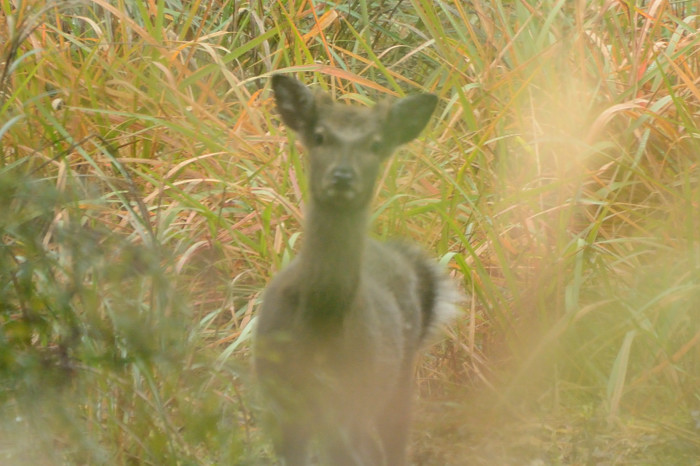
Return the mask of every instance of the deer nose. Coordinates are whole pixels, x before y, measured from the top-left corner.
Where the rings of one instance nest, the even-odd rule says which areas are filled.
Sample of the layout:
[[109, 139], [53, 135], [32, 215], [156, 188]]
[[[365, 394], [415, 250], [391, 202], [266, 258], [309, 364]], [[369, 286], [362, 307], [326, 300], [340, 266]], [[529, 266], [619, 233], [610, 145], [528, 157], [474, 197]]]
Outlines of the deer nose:
[[355, 177], [354, 172], [350, 167], [340, 166], [342, 167], [337, 167], [332, 171], [332, 175], [333, 183], [337, 186], [347, 187], [350, 186]]

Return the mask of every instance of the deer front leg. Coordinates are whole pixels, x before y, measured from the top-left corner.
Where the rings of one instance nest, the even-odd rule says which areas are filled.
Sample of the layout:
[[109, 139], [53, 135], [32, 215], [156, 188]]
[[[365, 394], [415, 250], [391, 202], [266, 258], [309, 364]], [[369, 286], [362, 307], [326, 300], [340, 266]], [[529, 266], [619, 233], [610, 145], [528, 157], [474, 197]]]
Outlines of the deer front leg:
[[333, 439], [326, 439], [327, 451], [326, 449], [323, 465], [344, 466], [388, 466], [392, 463], [387, 463], [382, 450], [381, 441], [376, 432], [372, 430], [368, 430], [368, 425], [350, 427], [345, 426], [333, 435]]
[[377, 419], [377, 426], [383, 447], [387, 465], [396, 466], [403, 466], [407, 464], [407, 446], [409, 434], [410, 417], [413, 390], [412, 389], [412, 378], [411, 371], [405, 371], [401, 378], [393, 395], [386, 407], [382, 410], [380, 415]]
[[309, 434], [308, 429], [298, 423], [289, 422], [280, 427], [280, 431], [274, 443], [275, 449], [282, 466], [306, 466], [309, 464], [308, 459], [308, 454]]

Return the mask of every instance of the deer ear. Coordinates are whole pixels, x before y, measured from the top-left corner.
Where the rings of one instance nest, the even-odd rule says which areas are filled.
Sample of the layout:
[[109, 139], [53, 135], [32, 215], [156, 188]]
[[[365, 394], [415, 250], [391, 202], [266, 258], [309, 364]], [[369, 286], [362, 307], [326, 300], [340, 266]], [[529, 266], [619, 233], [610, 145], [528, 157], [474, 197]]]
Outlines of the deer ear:
[[437, 104], [437, 97], [432, 94], [419, 94], [400, 99], [391, 105], [385, 127], [385, 132], [387, 139], [397, 146], [408, 142], [417, 137], [424, 128], [429, 120]]
[[274, 93], [277, 109], [281, 116], [284, 123], [291, 129], [298, 132], [313, 125], [316, 115], [315, 100], [313, 94], [306, 86], [296, 79], [283, 75], [272, 75], [272, 86]]

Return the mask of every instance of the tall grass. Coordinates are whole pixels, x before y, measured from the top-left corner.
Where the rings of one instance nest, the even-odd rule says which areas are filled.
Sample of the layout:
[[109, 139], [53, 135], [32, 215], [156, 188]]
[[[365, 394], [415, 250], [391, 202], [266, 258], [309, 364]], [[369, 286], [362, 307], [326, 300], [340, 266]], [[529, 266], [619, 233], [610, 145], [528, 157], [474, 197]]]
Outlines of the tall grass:
[[390, 96], [420, 91], [436, 92], [442, 103], [424, 139], [410, 145], [389, 163], [381, 180], [373, 230], [380, 237], [412, 237], [441, 258], [470, 297], [460, 321], [418, 367], [421, 400], [413, 451], [420, 464], [520, 464], [538, 459], [546, 464], [646, 462], [683, 465], [699, 455], [700, 365], [700, 82], [697, 5], [689, 2], [444, 1], [270, 2], [41, 2], [0, 0], [0, 147], [0, 375], [0, 456], [6, 464], [270, 464], [270, 450], [256, 424], [257, 403], [249, 382], [248, 345], [260, 293], [270, 276], [291, 258], [297, 244], [305, 188], [303, 155], [278, 125], [266, 81], [272, 72], [294, 73], [345, 100], [365, 104]]

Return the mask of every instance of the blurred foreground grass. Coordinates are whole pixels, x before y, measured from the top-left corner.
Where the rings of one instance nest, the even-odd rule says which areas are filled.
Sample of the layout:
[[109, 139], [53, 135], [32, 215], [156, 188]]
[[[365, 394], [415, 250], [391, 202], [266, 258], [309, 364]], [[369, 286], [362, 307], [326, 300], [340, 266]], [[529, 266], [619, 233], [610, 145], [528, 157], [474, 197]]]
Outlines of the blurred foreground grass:
[[413, 446], [416, 464], [696, 464], [700, 452], [700, 46], [698, 8], [693, 2], [645, 1], [479, 1], [235, 2], [121, 1], [45, 2], [0, 0], [0, 375], [0, 462], [7, 464], [269, 464], [270, 448], [259, 431], [247, 360], [250, 331], [261, 289], [295, 251], [304, 190], [303, 158], [278, 125], [266, 81], [272, 72], [293, 72], [346, 100], [364, 103], [419, 90], [438, 93], [442, 104], [424, 138], [401, 151], [389, 164], [381, 181], [374, 231], [379, 237], [411, 237], [442, 259], [472, 299], [445, 342], [435, 347], [418, 368], [419, 402]]

